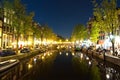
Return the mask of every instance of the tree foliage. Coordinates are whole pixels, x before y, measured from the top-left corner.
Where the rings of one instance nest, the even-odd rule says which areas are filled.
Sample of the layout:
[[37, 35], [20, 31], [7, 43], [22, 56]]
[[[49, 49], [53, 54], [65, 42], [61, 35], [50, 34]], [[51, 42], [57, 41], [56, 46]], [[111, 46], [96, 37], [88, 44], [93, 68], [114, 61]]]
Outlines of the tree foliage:
[[78, 40], [82, 40], [86, 38], [87, 31], [86, 30], [85, 26], [81, 24], [79, 24], [75, 26], [73, 30], [71, 38], [73, 41]]
[[[95, 0], [93, 1], [94, 5], [94, 13], [93, 13], [95, 17], [95, 21], [96, 20], [93, 24], [101, 30], [107, 33], [108, 33], [108, 37], [109, 36], [111, 36], [109, 34], [114, 35], [116, 34], [116, 29], [117, 29], [119, 25], [118, 19], [117, 8], [116, 10], [117, 6], [117, 0], [102, 0], [102, 1], [99, 5]], [[113, 51], [114, 53], [114, 39], [111, 39]]]
[[14, 32], [16, 37], [17, 43], [17, 52], [18, 50], [18, 43], [20, 39], [21, 33], [24, 37], [24, 41], [28, 39], [29, 34], [30, 36], [30, 31], [32, 34], [32, 23], [34, 15], [34, 13], [32, 12], [28, 15], [26, 11], [26, 7], [22, 4], [20, 0], [14, 0], [13, 4], [13, 8], [14, 16], [13, 14], [12, 26], [13, 26], [15, 31]]
[[24, 24], [21, 29], [22, 29], [22, 33], [24, 37], [24, 38], [28, 39], [26, 38], [30, 35], [33, 35], [34, 30], [33, 32], [34, 29], [32, 29], [33, 27], [33, 21], [34, 13], [32, 12], [28, 15], [24, 15], [24, 20], [23, 24]]
[[[26, 9], [25, 5], [21, 3], [21, 0], [3, 0], [4, 5], [5, 9], [8, 8], [10, 9], [6, 10], [7, 11], [11, 11], [10, 13], [11, 15], [10, 16], [12, 19], [10, 22], [11, 25], [9, 26], [12, 26], [14, 35], [13, 36], [15, 39], [17, 44], [16, 47], [17, 47], [16, 50], [18, 53], [18, 46], [19, 48], [18, 42], [20, 41], [21, 37], [23, 38], [22, 41], [24, 38], [24, 41], [28, 41], [28, 37], [31, 36], [33, 36], [33, 41], [34, 39], [34, 38], [38, 38], [38, 39], [42, 37], [46, 38], [47, 39], [56, 39], [57, 35], [56, 37], [55, 33], [53, 33], [52, 29], [50, 29], [48, 25], [41, 26], [38, 24], [34, 24], [33, 21], [34, 23], [33, 18], [35, 14], [34, 13], [34, 12], [27, 13], [26, 10]], [[8, 15], [9, 15], [9, 14], [5, 14]]]
[[46, 24], [44, 25], [43, 26], [43, 36], [46, 40], [49, 39], [53, 39], [54, 38], [55, 40], [56, 35], [54, 34], [51, 28], [48, 28], [50, 27]]
[[102, 0], [101, 4], [98, 5], [98, 3], [94, 2], [94, 6], [95, 4], [94, 9], [94, 13], [93, 14], [95, 17], [96, 22], [94, 24], [100, 29], [104, 31], [109, 33], [109, 32], [113, 33], [111, 34], [114, 35], [116, 30], [118, 26], [118, 17], [116, 7], [117, 7], [116, 2], [116, 0]]
[[99, 28], [93, 25], [91, 29], [90, 38], [91, 36], [91, 41], [93, 42], [97, 42], [100, 30]]

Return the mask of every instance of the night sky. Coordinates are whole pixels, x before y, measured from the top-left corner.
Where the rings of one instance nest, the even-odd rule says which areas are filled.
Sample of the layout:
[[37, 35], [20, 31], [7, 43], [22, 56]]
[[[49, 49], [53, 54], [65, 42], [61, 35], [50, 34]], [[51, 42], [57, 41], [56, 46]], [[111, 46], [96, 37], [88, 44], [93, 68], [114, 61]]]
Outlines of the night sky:
[[34, 20], [39, 23], [42, 24], [48, 24], [49, 27], [52, 28], [55, 33], [60, 35], [66, 38], [69, 38], [72, 32], [73, 28], [75, 25], [80, 23], [86, 25], [87, 21], [88, 21], [89, 17], [91, 17], [93, 13], [93, 6], [91, 0], [21, 0], [23, 4], [27, 5], [26, 6], [27, 12], [33, 12], [31, 11], [35, 12], [35, 15]]

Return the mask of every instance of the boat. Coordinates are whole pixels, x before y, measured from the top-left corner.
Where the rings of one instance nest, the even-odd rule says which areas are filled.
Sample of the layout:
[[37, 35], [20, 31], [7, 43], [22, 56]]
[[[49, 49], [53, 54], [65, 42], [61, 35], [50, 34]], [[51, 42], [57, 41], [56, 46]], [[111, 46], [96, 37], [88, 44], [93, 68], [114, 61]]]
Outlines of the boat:
[[15, 65], [19, 63], [19, 60], [17, 59], [11, 59], [9, 60], [8, 60], [0, 62], [0, 72], [2, 72]]

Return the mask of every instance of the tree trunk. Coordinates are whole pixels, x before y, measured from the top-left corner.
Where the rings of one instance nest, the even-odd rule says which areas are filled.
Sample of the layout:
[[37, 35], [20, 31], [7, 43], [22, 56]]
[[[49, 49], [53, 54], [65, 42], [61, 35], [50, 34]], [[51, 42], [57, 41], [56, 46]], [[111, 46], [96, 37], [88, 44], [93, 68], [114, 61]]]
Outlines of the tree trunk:
[[[115, 54], [114, 51], [115, 53], [114, 48], [114, 39], [111, 40], [112, 45], [113, 55], [115, 55]], [[114, 35], [114, 28], [112, 23], [112, 35]]]
[[33, 32], [33, 38], [32, 43], [32, 47], [33, 49], [35, 45], [34, 42], [34, 34]]
[[111, 41], [112, 43], [112, 48], [113, 54], [111, 55], [115, 55], [114, 43], [115, 42]]
[[19, 39], [20, 35], [18, 33], [17, 38], [17, 45], [16, 50], [16, 54], [18, 54], [19, 46], [18, 42], [19, 44]]
[[17, 37], [17, 45], [16, 50], [16, 54], [18, 54], [18, 50], [19, 46], [18, 41], [19, 43], [19, 37]]

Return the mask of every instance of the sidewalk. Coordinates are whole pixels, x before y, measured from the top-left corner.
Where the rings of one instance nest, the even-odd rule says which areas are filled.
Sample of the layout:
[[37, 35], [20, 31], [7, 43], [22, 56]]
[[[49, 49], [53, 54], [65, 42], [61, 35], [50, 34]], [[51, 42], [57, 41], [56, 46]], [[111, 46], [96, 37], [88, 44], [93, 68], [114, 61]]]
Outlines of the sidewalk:
[[[116, 65], [120, 66], [120, 58], [119, 57], [108, 54], [105, 54], [105, 60], [110, 62]], [[104, 60], [104, 55], [103, 54], [99, 55], [99, 53], [93, 50], [89, 50], [87, 53], [86, 50], [85, 50], [82, 52], [90, 54], [91, 55], [95, 56], [103, 60]]]
[[105, 54], [106, 56], [118, 59], [120, 59], [119, 57], [108, 54]]
[[1, 72], [8, 68], [12, 67], [12, 66], [17, 64], [22, 60], [26, 59], [27, 58], [31, 58], [29, 57], [35, 56], [42, 53], [43, 52], [38, 51], [40, 50], [34, 50], [36, 51], [32, 51], [29, 53], [18, 53], [17, 55], [13, 55], [4, 57], [0, 57], [0, 72]]
[[25, 58], [29, 56], [35, 55], [39, 53], [39, 49], [38, 51], [33, 51], [29, 53], [24, 53], [26, 54], [22, 53], [24, 54], [20, 53], [19, 53], [16, 55], [7, 56], [3, 57], [0, 57], [0, 62], [5, 61], [11, 59], [21, 59]]
[[119, 57], [107, 54], [106, 53], [106, 57], [105, 55], [107, 61], [112, 62], [112, 63], [120, 66], [120, 58]]

